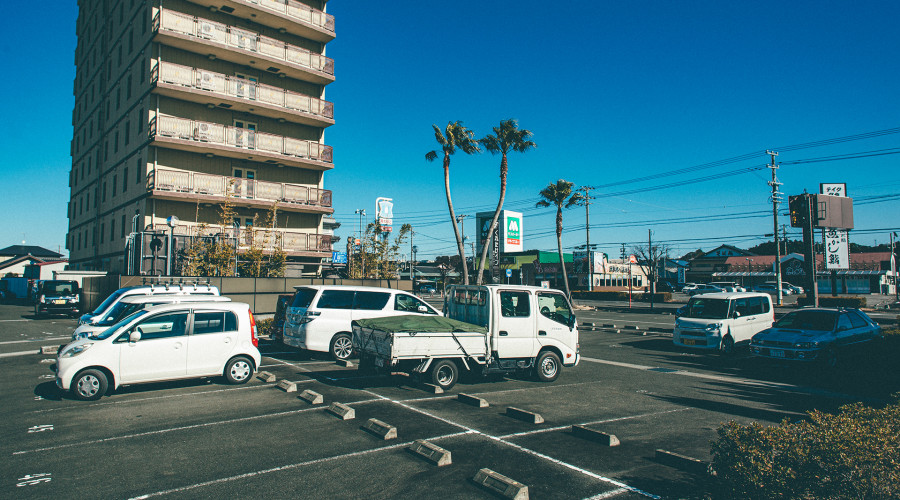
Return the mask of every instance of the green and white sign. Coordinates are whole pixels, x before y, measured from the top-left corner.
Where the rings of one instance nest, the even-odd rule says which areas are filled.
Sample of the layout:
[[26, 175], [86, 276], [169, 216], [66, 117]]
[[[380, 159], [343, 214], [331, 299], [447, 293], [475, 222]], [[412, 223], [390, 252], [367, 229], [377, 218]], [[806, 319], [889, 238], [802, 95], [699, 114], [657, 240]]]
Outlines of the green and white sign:
[[503, 220], [501, 240], [503, 253], [524, 251], [523, 239], [522, 214], [508, 211], [502, 211]]

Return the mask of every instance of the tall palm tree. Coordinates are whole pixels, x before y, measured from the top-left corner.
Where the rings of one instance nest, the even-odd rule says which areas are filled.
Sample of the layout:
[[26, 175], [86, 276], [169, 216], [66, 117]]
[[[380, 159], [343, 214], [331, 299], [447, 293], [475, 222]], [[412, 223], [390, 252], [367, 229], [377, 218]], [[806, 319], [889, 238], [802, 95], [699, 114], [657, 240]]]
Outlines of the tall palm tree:
[[524, 152], [537, 146], [534, 142], [530, 140], [533, 134], [528, 130], [519, 130], [517, 121], [513, 119], [502, 120], [499, 127], [493, 127], [494, 133], [486, 136], [478, 141], [493, 154], [501, 153], [500, 174], [500, 197], [487, 235], [488, 241], [483, 245], [480, 262], [476, 276], [476, 284], [481, 285], [489, 247], [488, 243], [497, 227], [498, 219], [504, 202], [507, 182], [508, 166], [507, 156], [509, 151]]
[[[474, 138], [474, 132], [464, 127], [460, 121], [448, 122], [443, 134], [439, 127], [433, 125], [436, 140], [440, 146], [443, 154], [443, 164], [445, 191], [452, 225], [456, 239], [461, 262], [464, 284], [469, 285], [468, 273], [466, 264], [464, 244], [456, 221], [456, 217], [451, 198], [449, 171], [451, 155], [455, 154], [457, 150], [467, 154], [473, 154], [481, 151], [477, 142]], [[438, 158], [438, 150], [433, 150], [425, 154], [426, 161], [433, 161]]]
[[555, 183], [551, 183], [538, 193], [542, 199], [536, 203], [536, 207], [548, 207], [554, 204], [557, 208], [556, 223], [556, 229], [557, 243], [560, 265], [562, 269], [564, 286], [567, 297], [572, 296], [569, 288], [567, 272], [565, 266], [561, 244], [562, 224], [562, 208], [569, 208], [582, 202], [583, 200], [583, 194], [578, 191], [573, 191], [574, 183], [560, 179]]

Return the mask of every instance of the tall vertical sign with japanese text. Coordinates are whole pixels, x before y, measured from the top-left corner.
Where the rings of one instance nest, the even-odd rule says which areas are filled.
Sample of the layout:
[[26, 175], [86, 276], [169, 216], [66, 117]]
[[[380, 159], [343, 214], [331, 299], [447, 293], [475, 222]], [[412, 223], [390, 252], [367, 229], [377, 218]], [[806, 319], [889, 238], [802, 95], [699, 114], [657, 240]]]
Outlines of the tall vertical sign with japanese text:
[[[827, 228], [823, 230], [824, 234], [824, 257], [825, 269], [830, 270], [845, 270], [849, 269], [849, 244], [848, 231], [845, 229]], [[847, 197], [846, 183], [822, 183], [820, 186], [820, 193], [833, 196]]]

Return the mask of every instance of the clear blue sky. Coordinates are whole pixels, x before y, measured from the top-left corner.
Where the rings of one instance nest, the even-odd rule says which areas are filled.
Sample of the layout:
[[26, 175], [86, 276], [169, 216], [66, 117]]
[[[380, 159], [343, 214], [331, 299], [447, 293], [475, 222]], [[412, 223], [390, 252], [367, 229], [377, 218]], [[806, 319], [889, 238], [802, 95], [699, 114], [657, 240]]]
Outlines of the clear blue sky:
[[[421, 257], [455, 253], [439, 162], [426, 163], [424, 153], [437, 147], [430, 125], [459, 119], [481, 136], [506, 117], [533, 131], [537, 150], [511, 156], [506, 208], [524, 212], [525, 249], [555, 250], [554, 210], [533, 208], [541, 188], [561, 177], [580, 185], [598, 186], [591, 210], [591, 241], [616, 257], [621, 245], [646, 241], [648, 228], [676, 254], [726, 243], [748, 248], [762, 241], [772, 226], [768, 169], [752, 170], [768, 162], [765, 149], [778, 149], [783, 193], [817, 192], [819, 182], [846, 182], [855, 201], [853, 243], [886, 243], [889, 230], [900, 230], [900, 154], [870, 155], [900, 151], [900, 129], [874, 137], [800, 149], [796, 145], [900, 128], [899, 2], [890, 1], [632, 2], [576, 1], [557, 6], [535, 1], [361, 2], [333, 0], [327, 9], [336, 17], [337, 39], [328, 45], [327, 55], [335, 59], [337, 81], [326, 89], [326, 98], [336, 103], [336, 125], [326, 130], [326, 143], [335, 147], [335, 168], [325, 176], [325, 187], [333, 190], [339, 236], [346, 237], [358, 228], [357, 208], [373, 213], [377, 196], [393, 197], [395, 224], [413, 223]], [[23, 41], [0, 48], [4, 65], [21, 71], [2, 80], [4, 126], [0, 180], [5, 189], [0, 247], [25, 241], [55, 250], [64, 244], [70, 156], [74, 34], [77, 7], [69, 0], [35, 15], [31, 6], [14, 2], [4, 18], [6, 39]], [[486, 153], [478, 156], [455, 156], [451, 165], [451, 186], [457, 214], [492, 210], [499, 193], [499, 158]], [[584, 209], [565, 211], [563, 246], [568, 248], [584, 242]], [[672, 172], [746, 155], [746, 159], [676, 175]], [[789, 163], [838, 155], [860, 156], [840, 161]], [[464, 229], [472, 235], [471, 218]]]

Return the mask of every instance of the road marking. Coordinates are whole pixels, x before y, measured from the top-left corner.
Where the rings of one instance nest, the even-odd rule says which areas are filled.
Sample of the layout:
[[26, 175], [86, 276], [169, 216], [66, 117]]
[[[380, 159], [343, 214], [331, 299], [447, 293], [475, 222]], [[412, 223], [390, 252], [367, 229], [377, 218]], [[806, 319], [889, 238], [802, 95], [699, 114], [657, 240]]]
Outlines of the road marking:
[[303, 372], [308, 373], [312, 371], [308, 369], [299, 365], [299, 364], [292, 363], [277, 359], [278, 358], [273, 358], [266, 356], [267, 357], [272, 360], [282, 365], [289, 366], [293, 367]]
[[[87, 446], [115, 441], [162, 434], [180, 431], [233, 423], [250, 421], [259, 419], [303, 413], [313, 411], [323, 411], [328, 407], [313, 407], [295, 410], [230, 419], [203, 423], [144, 432], [98, 439], [34, 449], [13, 452], [13, 455], [22, 455], [55, 450], [79, 446]], [[346, 403], [349, 404], [354, 404], [358, 402]]]
[[10, 341], [6, 341], [0, 342], [0, 345], [20, 343], [27, 343], [44, 342], [51, 341], [64, 340], [71, 339], [71, 337], [54, 337], [52, 338], [29, 339]]
[[29, 474], [16, 480], [21, 481], [15, 485], [18, 487], [30, 486], [51, 481], [51, 473], [38, 473], [34, 474]]
[[584, 500], [602, 500], [614, 497], [618, 495], [630, 491], [625, 488], [617, 488], [619, 489], [612, 490], [589, 497]]
[[43, 425], [38, 425], [30, 427], [27, 432], [30, 433], [35, 433], [54, 430], [54, 425], [45, 424]]
[[29, 355], [34, 355], [38, 353], [33, 349], [32, 350], [26, 351], [13, 352], [9, 353], [4, 353], [0, 354], [0, 358], [13, 357]]
[[[408, 446], [416, 441], [410, 441], [408, 442], [395, 444], [367, 450], [328, 457], [251, 472], [190, 485], [156, 492], [133, 497], [129, 500], [138, 500], [188, 491], [194, 489], [217, 484], [255, 477], [266, 474], [298, 468], [309, 465], [314, 465], [347, 458], [362, 456], [383, 451], [387, 451]], [[429, 441], [439, 440], [466, 434], [468, 432], [459, 432], [430, 438], [428, 438]]]
[[0, 320], [0, 322], [22, 322], [31, 321], [33, 320], [27, 319], [9, 319], [7, 320]]
[[[688, 407], [683, 407], [670, 410], [620, 417], [606, 419], [578, 424], [573, 424], [583, 426], [601, 424], [653, 416], [685, 411], [695, 409]], [[562, 426], [554, 427], [503, 435], [498, 437], [501, 439], [506, 439], [542, 433], [557, 431], [571, 428], [573, 425], [566, 425]]]
[[[777, 382], [764, 381], [731, 376], [700, 373], [678, 369], [673, 371], [659, 372], [668, 375], [678, 375], [714, 381], [740, 384], [767, 388], [840, 399], [868, 401], [879, 401], [872, 398], [860, 398], [844, 393], [839, 393], [821, 389]], [[613, 361], [581, 356], [581, 360], [590, 362], [646, 371], [654, 371], [660, 369], [658, 367]]]

